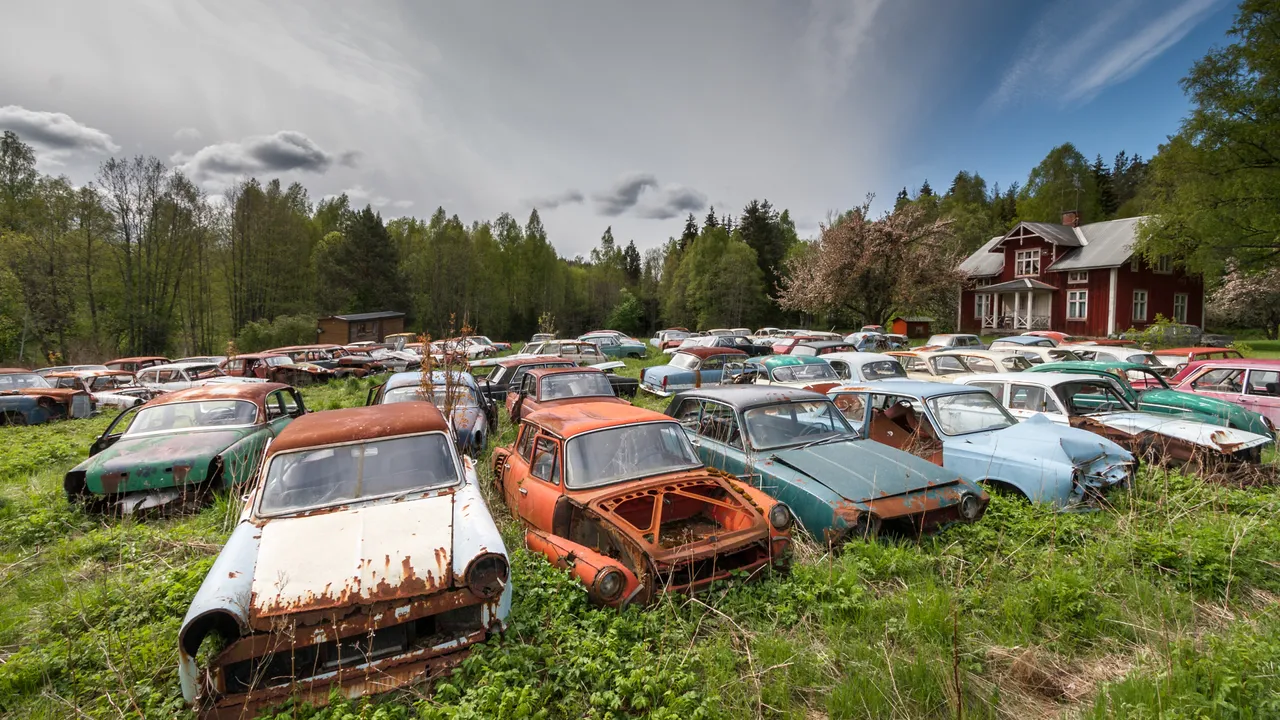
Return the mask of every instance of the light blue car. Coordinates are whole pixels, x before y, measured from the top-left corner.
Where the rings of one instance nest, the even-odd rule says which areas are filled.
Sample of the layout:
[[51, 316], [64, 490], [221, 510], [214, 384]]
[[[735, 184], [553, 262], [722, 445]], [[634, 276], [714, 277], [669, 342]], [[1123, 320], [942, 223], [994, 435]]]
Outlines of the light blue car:
[[1038, 414], [1020, 423], [988, 391], [968, 386], [895, 380], [843, 385], [827, 391], [853, 427], [865, 437], [918, 455], [976, 482], [1025, 497], [1029, 501], [1066, 509], [1085, 504], [1110, 488], [1130, 482], [1137, 468], [1133, 455], [1114, 442], [1084, 430], [1059, 425]]
[[640, 359], [646, 356], [647, 347], [641, 342], [618, 335], [606, 333], [593, 333], [578, 337], [580, 341], [589, 342], [596, 345], [602, 354], [610, 358], [629, 358]]

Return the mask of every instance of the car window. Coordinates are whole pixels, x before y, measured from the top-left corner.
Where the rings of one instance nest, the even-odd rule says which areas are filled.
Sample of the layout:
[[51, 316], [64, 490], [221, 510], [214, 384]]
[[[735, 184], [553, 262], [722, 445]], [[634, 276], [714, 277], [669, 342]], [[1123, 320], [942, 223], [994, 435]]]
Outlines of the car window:
[[559, 343], [548, 343], [541, 348], [541, 353], [552, 354], [559, 354], [561, 347]]
[[967, 384], [974, 387], [978, 387], [985, 390], [998, 400], [1003, 401], [1004, 391], [1004, 384], [996, 382], [973, 382]]
[[531, 475], [541, 480], [559, 485], [558, 444], [550, 438], [540, 436], [535, 443], [534, 457], [531, 467]]
[[1002, 429], [1013, 425], [1017, 422], [989, 393], [965, 393], [954, 395], [947, 395], [931, 398], [926, 401], [939, 431], [943, 434], [951, 436]]
[[744, 422], [753, 448], [763, 450], [827, 439], [854, 432], [840, 411], [830, 400], [816, 401], [788, 402], [749, 409], [744, 414]]
[[1009, 371], [1021, 371], [1031, 367], [1031, 363], [1024, 357], [1020, 355], [1006, 357], [1001, 359], [1001, 364]]
[[967, 373], [969, 371], [965, 364], [960, 358], [952, 356], [940, 356], [929, 359], [934, 371], [938, 375], [947, 375]]
[[1105, 380], [1097, 381], [1081, 381], [1064, 383], [1055, 388], [1055, 393], [1062, 406], [1069, 414], [1074, 416], [1098, 413], [1131, 411], [1132, 408], [1122, 394], [1112, 383]]
[[798, 345], [792, 350], [791, 354], [797, 356], [803, 356], [808, 357], [817, 355], [817, 350], [813, 347], [802, 345]]
[[1242, 392], [1244, 369], [1222, 368], [1208, 371], [1191, 382], [1193, 389], [1213, 392], [1230, 393]]
[[928, 374], [929, 370], [927, 365], [923, 359], [915, 356], [907, 356], [901, 357], [901, 361], [907, 372], [924, 373]]
[[160, 404], [162, 405], [143, 406], [127, 431], [132, 434], [203, 427], [251, 425], [257, 420], [257, 406], [252, 402], [241, 400], [209, 400]]
[[585, 433], [568, 440], [566, 446], [565, 481], [567, 487], [578, 489], [603, 486], [631, 479], [638, 479], [702, 466], [685, 433], [676, 422], [646, 422], [624, 425]]
[[517, 454], [527, 462], [531, 461], [532, 457], [532, 450], [537, 432], [537, 427], [526, 423], [521, 425], [521, 434], [517, 446]]
[[829, 364], [822, 362], [817, 363], [779, 367], [772, 371], [772, 379], [776, 382], [814, 382], [840, 379]]
[[264, 407], [268, 421], [282, 417], [285, 413], [282, 396], [284, 391], [279, 390], [273, 392], [268, 395], [264, 403]]
[[869, 381], [897, 377], [905, 377], [907, 373], [900, 362], [888, 360], [882, 360], [864, 363], [860, 369], [864, 379]]
[[565, 373], [545, 376], [542, 380], [539, 400], [545, 401], [576, 397], [601, 396], [613, 396], [613, 392], [611, 384], [606, 375], [598, 371], [577, 373]]
[[692, 431], [697, 432], [699, 425], [699, 421], [701, 410], [701, 402], [696, 399], [686, 399], [682, 403], [674, 415], [675, 419], [685, 428]]
[[1014, 384], [1011, 388], [1008, 406], [1011, 409], [1058, 414], [1062, 414], [1056, 401], [1048, 389], [1038, 386]]
[[526, 374], [523, 380], [522, 392], [532, 397], [536, 397], [536, 385], [537, 381], [535, 377]]
[[711, 440], [737, 448], [742, 448], [740, 431], [735, 412], [729, 406], [714, 402], [705, 402], [703, 407], [698, 430], [698, 434]]
[[865, 419], [865, 396], [860, 393], [840, 393], [833, 398], [834, 403], [844, 417], [855, 427], [861, 427]]
[[299, 399], [293, 390], [282, 390], [280, 392], [282, 405], [286, 414], [291, 415], [295, 414], [301, 407]]
[[707, 357], [701, 364], [701, 370], [719, 370], [723, 368], [725, 360], [725, 356], [721, 355]]
[[847, 380], [852, 378], [850, 366], [846, 362], [837, 360], [829, 360], [828, 362], [839, 377], [841, 379]]
[[1280, 396], [1280, 371], [1251, 370], [1249, 375], [1247, 392], [1251, 395], [1255, 395], [1275, 397]]
[[998, 369], [994, 361], [988, 358], [976, 356], [967, 356], [965, 359], [966, 364], [976, 373], [998, 372]]
[[1098, 355], [1096, 351], [1082, 350], [1074, 350], [1075, 354], [1082, 360], [1087, 361], [1092, 361], [1096, 359]]

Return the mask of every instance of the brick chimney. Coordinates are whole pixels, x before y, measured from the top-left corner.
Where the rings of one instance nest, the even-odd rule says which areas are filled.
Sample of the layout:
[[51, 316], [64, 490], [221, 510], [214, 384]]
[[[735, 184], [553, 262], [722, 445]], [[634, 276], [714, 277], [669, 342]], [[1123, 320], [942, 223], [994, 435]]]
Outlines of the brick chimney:
[[1063, 211], [1061, 224], [1074, 228], [1080, 227], [1080, 219], [1078, 211], [1074, 210]]

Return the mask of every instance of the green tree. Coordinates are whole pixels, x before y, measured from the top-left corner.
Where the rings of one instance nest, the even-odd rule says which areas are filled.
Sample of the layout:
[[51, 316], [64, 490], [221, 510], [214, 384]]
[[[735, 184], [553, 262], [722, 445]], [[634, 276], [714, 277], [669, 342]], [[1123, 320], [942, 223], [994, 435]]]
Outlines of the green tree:
[[1070, 143], [1065, 143], [1052, 149], [1047, 155], [1030, 173], [1026, 185], [1022, 187], [1017, 199], [1017, 220], [1039, 222], [1060, 222], [1063, 211], [1074, 210], [1080, 212], [1081, 222], [1092, 222], [1104, 219], [1097, 203], [1097, 191], [1089, 163], [1081, 153]]

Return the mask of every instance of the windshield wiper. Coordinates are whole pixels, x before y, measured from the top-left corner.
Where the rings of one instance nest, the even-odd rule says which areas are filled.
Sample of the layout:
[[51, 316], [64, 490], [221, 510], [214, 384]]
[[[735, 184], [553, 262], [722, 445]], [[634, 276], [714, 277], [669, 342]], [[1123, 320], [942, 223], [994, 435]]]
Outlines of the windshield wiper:
[[795, 449], [805, 449], [817, 445], [822, 444], [836, 440], [840, 440], [844, 439], [848, 436], [853, 435], [856, 439], [857, 435], [853, 433], [841, 432], [829, 436], [816, 439], [799, 446]]

